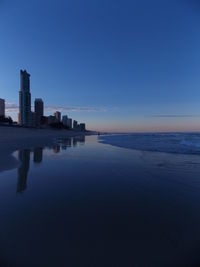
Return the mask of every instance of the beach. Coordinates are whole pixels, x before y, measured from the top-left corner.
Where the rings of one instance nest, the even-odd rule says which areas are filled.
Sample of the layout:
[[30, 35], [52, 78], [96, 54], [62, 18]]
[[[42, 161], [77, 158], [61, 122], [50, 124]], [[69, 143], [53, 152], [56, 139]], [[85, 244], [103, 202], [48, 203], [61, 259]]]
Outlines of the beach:
[[174, 266], [199, 266], [198, 250], [200, 237], [199, 227], [200, 223], [200, 183], [199, 179], [200, 165], [200, 156], [192, 153], [198, 153], [199, 134], [178, 134], [124, 135], [86, 136], [82, 133], [60, 130], [44, 130], [1, 127], [0, 211], [1, 215], [0, 228], [0, 266], [42, 266]]
[[18, 166], [18, 162], [12, 155], [13, 152], [17, 150], [22, 149], [32, 148], [38, 146], [42, 147], [46, 145], [50, 145], [55, 139], [71, 137], [79, 136], [83, 136], [92, 134], [92, 132], [77, 132], [69, 130], [45, 129], [26, 128], [18, 127], [0, 126], [0, 172], [14, 168]]

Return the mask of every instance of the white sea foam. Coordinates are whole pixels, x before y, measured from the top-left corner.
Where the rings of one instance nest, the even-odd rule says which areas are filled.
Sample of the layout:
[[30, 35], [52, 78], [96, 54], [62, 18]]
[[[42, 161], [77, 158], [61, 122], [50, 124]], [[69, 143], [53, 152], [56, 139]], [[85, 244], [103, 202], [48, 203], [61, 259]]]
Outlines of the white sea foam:
[[147, 151], [155, 151], [171, 153], [190, 154], [200, 154], [200, 133], [152, 133], [144, 134], [124, 134], [108, 135], [100, 136], [98, 140], [102, 143], [109, 144], [116, 146], [138, 150]]

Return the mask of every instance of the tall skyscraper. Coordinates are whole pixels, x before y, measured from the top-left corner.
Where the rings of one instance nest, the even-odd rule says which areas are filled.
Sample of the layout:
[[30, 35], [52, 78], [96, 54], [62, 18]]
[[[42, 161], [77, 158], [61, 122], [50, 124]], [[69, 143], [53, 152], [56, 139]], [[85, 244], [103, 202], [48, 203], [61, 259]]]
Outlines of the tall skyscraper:
[[5, 116], [5, 100], [0, 98], [0, 116], [6, 117]]
[[31, 126], [32, 123], [30, 122], [32, 121], [31, 114], [31, 103], [30, 84], [30, 74], [25, 71], [27, 70], [20, 70], [20, 83], [19, 102], [19, 124], [23, 126]]
[[41, 118], [43, 117], [44, 113], [44, 105], [42, 99], [37, 98], [37, 100], [36, 98], [34, 103], [35, 113], [35, 118], [36, 126], [40, 126], [41, 124]]

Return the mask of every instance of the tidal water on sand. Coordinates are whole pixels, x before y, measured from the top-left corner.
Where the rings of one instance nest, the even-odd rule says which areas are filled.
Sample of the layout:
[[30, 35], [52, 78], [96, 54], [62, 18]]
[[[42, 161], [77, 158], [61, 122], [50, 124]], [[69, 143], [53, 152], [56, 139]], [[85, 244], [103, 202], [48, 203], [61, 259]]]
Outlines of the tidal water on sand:
[[[50, 147], [34, 147], [16, 151], [12, 154], [18, 161], [18, 167], [0, 173], [0, 266], [84, 266], [198, 266], [200, 259], [199, 253], [200, 239], [200, 156], [193, 153], [174, 153], [158, 152], [138, 147], [123, 146], [123, 136], [121, 145], [112, 143], [112, 137], [100, 137], [101, 143], [96, 136], [69, 138], [55, 141]], [[140, 144], [144, 144], [149, 141], [143, 138]]]

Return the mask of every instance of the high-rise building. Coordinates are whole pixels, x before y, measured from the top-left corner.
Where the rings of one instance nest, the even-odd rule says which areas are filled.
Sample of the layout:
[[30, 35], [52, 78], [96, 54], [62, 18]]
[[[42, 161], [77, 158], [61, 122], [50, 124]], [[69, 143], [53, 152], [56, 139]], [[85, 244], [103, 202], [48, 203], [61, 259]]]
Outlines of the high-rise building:
[[23, 126], [31, 126], [32, 122], [31, 113], [31, 103], [30, 84], [30, 74], [25, 71], [27, 70], [20, 70], [20, 83], [19, 102], [19, 124]]
[[68, 116], [67, 115], [63, 115], [62, 118], [62, 122], [64, 126], [68, 126]]
[[72, 120], [70, 117], [69, 119], [67, 115], [63, 115], [65, 116], [62, 116], [62, 121], [63, 125], [69, 128], [70, 130], [72, 127]]
[[77, 129], [78, 123], [75, 119], [73, 122], [73, 129]]
[[61, 112], [57, 111], [54, 113], [55, 119], [56, 117], [56, 122], [60, 123], [61, 121]]
[[44, 113], [44, 105], [42, 99], [37, 98], [37, 100], [36, 98], [34, 104], [35, 116], [35, 120], [36, 126], [40, 126], [41, 124], [41, 118], [43, 117]]
[[81, 131], [85, 131], [86, 129], [85, 123], [80, 123], [80, 129]]
[[68, 118], [68, 125], [69, 129], [72, 129], [72, 119], [70, 118]]
[[0, 98], [0, 116], [6, 117], [5, 116], [5, 100]]

